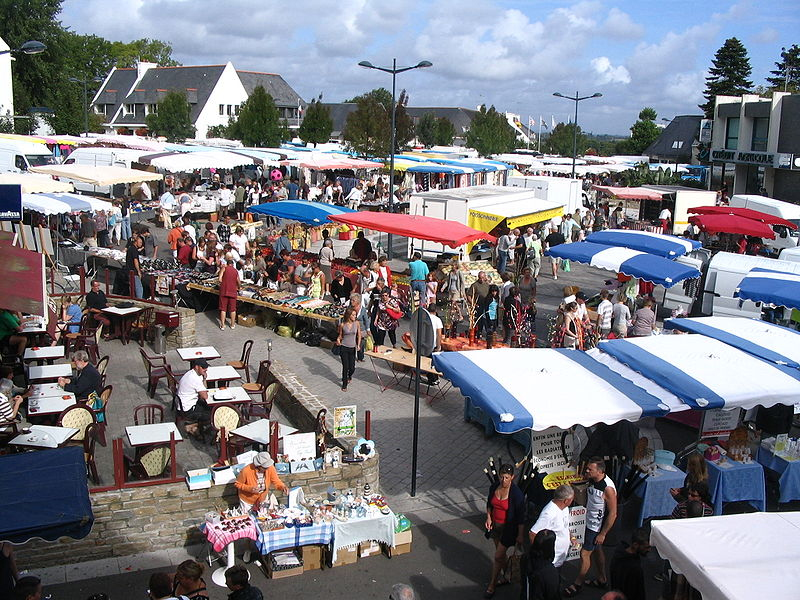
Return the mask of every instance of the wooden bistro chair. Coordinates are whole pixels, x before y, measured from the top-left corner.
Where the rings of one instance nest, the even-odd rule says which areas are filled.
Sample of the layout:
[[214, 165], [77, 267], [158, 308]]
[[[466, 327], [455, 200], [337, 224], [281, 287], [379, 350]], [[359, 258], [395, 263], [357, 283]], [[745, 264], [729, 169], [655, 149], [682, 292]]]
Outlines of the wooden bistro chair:
[[242, 354], [240, 360], [236, 360], [227, 362], [227, 365], [231, 366], [238, 371], [242, 371], [245, 377], [246, 382], [250, 384], [250, 379], [249, 366], [250, 356], [254, 342], [253, 340], [247, 340], [243, 345]]
[[69, 332], [65, 333], [62, 338], [65, 349], [65, 354], [67, 358], [72, 350], [78, 349], [78, 339], [81, 338], [82, 333], [92, 328], [89, 325], [89, 314], [84, 314], [81, 319], [78, 331], [73, 333]]
[[151, 306], [140, 312], [137, 318], [133, 323], [131, 327], [131, 332], [134, 334], [138, 334], [138, 342], [141, 348], [144, 346], [144, 342], [148, 335], [150, 328], [153, 326], [155, 318], [155, 307]]
[[150, 398], [155, 397], [155, 391], [159, 381], [163, 378], [167, 377], [169, 367], [164, 356], [149, 356], [142, 347], [140, 353], [146, 371], [148, 380], [147, 389]]
[[106, 445], [106, 438], [105, 433], [107, 421], [107, 411], [108, 403], [113, 392], [113, 385], [108, 385], [101, 390], [100, 397], [101, 402], [99, 408], [93, 408], [97, 421], [98, 426], [97, 431], [98, 440], [101, 445], [105, 447]]
[[137, 406], [134, 411], [134, 425], [141, 425], [163, 423], [164, 419], [164, 408], [160, 405], [151, 403]]
[[254, 414], [254, 407], [261, 407], [265, 413], [263, 418], [269, 418], [274, 398], [278, 390], [278, 386], [277, 382], [269, 385], [267, 384], [270, 374], [270, 368], [271, 362], [268, 360], [262, 360], [259, 365], [258, 375], [255, 383], [244, 383], [243, 388], [252, 396], [261, 396], [261, 402], [251, 401], [248, 405], [246, 411], [247, 418], [251, 418]]
[[79, 336], [75, 343], [75, 349], [85, 349], [91, 362], [97, 363], [99, 359], [99, 343], [102, 336], [103, 328], [103, 323], [99, 323], [96, 327], [87, 327], [85, 331], [82, 330], [78, 335]]
[[134, 457], [124, 456], [124, 461], [126, 473], [134, 479], [149, 479], [161, 477], [170, 465], [171, 455], [169, 444], [159, 444], [145, 449]]
[[86, 433], [87, 427], [92, 424], [97, 424], [95, 414], [92, 409], [84, 404], [75, 404], [62, 411], [58, 417], [57, 421], [57, 425], [63, 427], [69, 427], [78, 429], [78, 433], [66, 443], [72, 445], [81, 444], [82, 446]]
[[95, 460], [95, 446], [98, 436], [98, 423], [91, 423], [86, 428], [83, 442], [84, 456], [87, 468], [87, 475], [95, 485], [99, 485], [100, 481]]
[[243, 420], [238, 411], [233, 407], [229, 405], [219, 405], [214, 407], [211, 416], [211, 424], [215, 434], [214, 440], [219, 444], [219, 462], [222, 463], [233, 453], [238, 454], [244, 450], [241, 445], [232, 446], [230, 439], [230, 432], [240, 426]]
[[106, 373], [110, 357], [107, 355], [101, 358], [97, 361], [96, 368], [101, 378], [101, 387], [105, 386]]

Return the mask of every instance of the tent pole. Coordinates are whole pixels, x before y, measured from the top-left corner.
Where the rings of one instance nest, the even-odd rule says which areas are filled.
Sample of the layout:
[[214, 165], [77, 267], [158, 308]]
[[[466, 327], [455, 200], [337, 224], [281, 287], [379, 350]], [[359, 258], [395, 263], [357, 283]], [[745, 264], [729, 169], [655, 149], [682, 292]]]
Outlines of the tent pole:
[[422, 298], [420, 297], [416, 313], [417, 318], [416, 329], [416, 341], [414, 345], [416, 374], [415, 378], [413, 432], [412, 437], [412, 452], [411, 497], [415, 497], [416, 493], [417, 477], [418, 451], [419, 423], [420, 401], [421, 354], [422, 320], [423, 317], [421, 304]]

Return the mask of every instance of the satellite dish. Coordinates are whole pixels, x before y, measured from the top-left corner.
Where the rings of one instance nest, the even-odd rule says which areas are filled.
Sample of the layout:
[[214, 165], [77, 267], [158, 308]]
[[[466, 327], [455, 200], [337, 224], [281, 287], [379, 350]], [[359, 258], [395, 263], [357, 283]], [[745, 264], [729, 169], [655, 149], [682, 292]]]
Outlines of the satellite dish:
[[415, 352], [419, 351], [422, 356], [431, 356], [435, 343], [435, 332], [428, 312], [423, 309], [418, 309], [411, 315], [410, 331], [412, 342]]

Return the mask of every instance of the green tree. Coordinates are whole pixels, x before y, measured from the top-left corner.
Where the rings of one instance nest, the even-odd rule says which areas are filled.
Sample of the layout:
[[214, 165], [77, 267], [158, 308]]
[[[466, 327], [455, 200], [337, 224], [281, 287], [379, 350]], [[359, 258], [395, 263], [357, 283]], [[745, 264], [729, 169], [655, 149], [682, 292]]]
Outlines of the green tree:
[[182, 142], [195, 135], [195, 128], [190, 121], [190, 106], [184, 93], [170, 90], [157, 106], [157, 112], [149, 114], [145, 118], [146, 125], [153, 135], [166, 137], [168, 142]]
[[229, 125], [216, 125], [208, 128], [206, 134], [206, 138], [229, 138]]
[[416, 134], [413, 120], [406, 109], [409, 99], [406, 90], [402, 90], [395, 108], [395, 143], [396, 141], [395, 153], [399, 152], [408, 147], [409, 143], [413, 140]]
[[353, 151], [361, 155], [376, 157], [386, 157], [389, 153], [391, 134], [391, 94], [384, 88], [378, 88], [347, 101], [357, 105], [357, 109], [348, 115], [343, 133], [343, 137], [348, 147]]
[[[571, 123], [558, 123], [543, 144], [547, 152], [558, 154], [565, 157], [572, 157], [573, 147], [573, 136], [575, 132], [575, 126]], [[577, 140], [576, 147], [577, 155], [584, 154], [587, 148], [591, 145], [589, 139], [578, 125], [577, 130]]]
[[770, 85], [771, 89], [777, 91], [787, 91], [793, 93], [800, 91], [800, 46], [793, 44], [790, 48], [781, 48], [781, 61], [775, 63], [776, 69], [771, 71], [772, 77], [767, 77], [766, 80]]
[[181, 64], [172, 58], [172, 46], [168, 43], [155, 39], [143, 38], [127, 43], [116, 41], [111, 43], [110, 55], [113, 59], [117, 67], [134, 67], [137, 62], [151, 62], [163, 67], [168, 66], [177, 66]]
[[476, 149], [481, 156], [487, 157], [491, 155], [513, 151], [515, 147], [516, 137], [514, 131], [508, 123], [506, 117], [492, 106], [487, 110], [485, 105], [482, 105], [478, 113], [474, 118], [467, 133], [466, 140], [467, 146]]
[[230, 123], [229, 134], [234, 139], [241, 140], [245, 146], [260, 147], [278, 147], [286, 138], [285, 126], [281, 122], [279, 111], [271, 95], [267, 93], [264, 87], [259, 85], [255, 88], [250, 96], [241, 106], [238, 117]]
[[433, 113], [428, 112], [423, 114], [418, 123], [416, 129], [419, 142], [427, 148], [437, 144], [438, 124], [437, 119]]
[[315, 145], [319, 143], [325, 143], [329, 141], [333, 127], [333, 122], [331, 117], [329, 108], [322, 104], [322, 94], [320, 94], [317, 99], [312, 99], [311, 103], [307, 106], [306, 113], [300, 126], [298, 133], [300, 138], [306, 143], [311, 143]]
[[659, 136], [661, 131], [654, 122], [657, 117], [657, 113], [653, 108], [645, 107], [639, 114], [639, 120], [630, 128], [631, 136], [628, 142], [629, 153], [633, 155], [641, 155]]
[[723, 95], [738, 96], [749, 92], [753, 86], [753, 82], [749, 80], [752, 70], [746, 48], [736, 37], [725, 40], [724, 44], [716, 53], [709, 71], [709, 75], [706, 79], [706, 89], [703, 94], [706, 99], [705, 103], [698, 106], [704, 111], [706, 118], [713, 118], [716, 96]]
[[436, 128], [435, 145], [448, 146], [452, 145], [455, 135], [455, 129], [453, 123], [448, 119], [444, 117], [439, 117], [436, 122]]

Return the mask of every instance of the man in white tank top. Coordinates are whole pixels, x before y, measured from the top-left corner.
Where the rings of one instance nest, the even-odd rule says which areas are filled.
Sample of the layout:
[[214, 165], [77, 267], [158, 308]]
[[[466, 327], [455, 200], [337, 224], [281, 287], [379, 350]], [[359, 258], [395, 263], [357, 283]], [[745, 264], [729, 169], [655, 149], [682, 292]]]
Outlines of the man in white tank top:
[[[584, 543], [580, 553], [581, 563], [579, 572], [574, 583], [563, 590], [563, 595], [568, 598], [572, 597], [578, 594], [584, 584], [594, 587], [607, 588], [607, 581], [604, 554], [602, 548], [606, 535], [613, 525], [617, 517], [617, 496], [614, 482], [606, 474], [606, 467], [604, 461], [598, 458], [591, 458], [584, 472], [589, 484], [587, 491], [586, 520], [586, 529]], [[585, 580], [593, 562], [595, 567], [597, 575], [595, 579]]]

